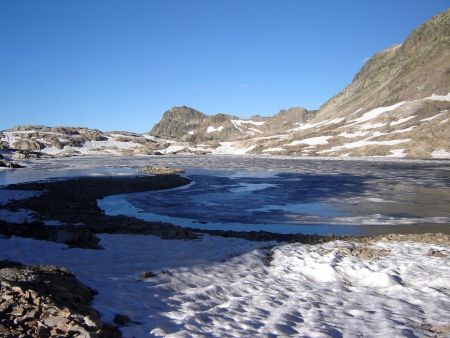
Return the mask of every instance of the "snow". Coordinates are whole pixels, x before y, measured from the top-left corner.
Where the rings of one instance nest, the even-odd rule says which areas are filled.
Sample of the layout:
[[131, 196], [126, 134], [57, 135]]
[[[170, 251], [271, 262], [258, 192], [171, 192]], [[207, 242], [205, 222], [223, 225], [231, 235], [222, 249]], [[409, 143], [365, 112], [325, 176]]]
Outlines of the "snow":
[[34, 214], [31, 210], [20, 209], [16, 211], [12, 211], [5, 209], [0, 209], [0, 220], [1, 220], [12, 223], [18, 223], [18, 224], [26, 222], [31, 222], [35, 219]]
[[230, 192], [233, 193], [247, 192], [251, 192], [268, 189], [269, 188], [275, 187], [277, 186], [273, 184], [261, 183], [240, 183], [238, 187], [230, 189]]
[[390, 126], [394, 126], [400, 124], [401, 124], [410, 120], [414, 118], [416, 116], [414, 115], [412, 116], [410, 116], [402, 118], [396, 121], [391, 122], [390, 125]]
[[250, 146], [246, 148], [240, 148], [235, 146], [236, 142], [221, 142], [219, 147], [215, 149], [214, 149], [213, 153], [216, 154], [234, 154], [232, 155], [240, 154], [244, 154], [254, 149], [255, 145]]
[[193, 135], [194, 134], [194, 130], [188, 132], [189, 135]]
[[385, 123], [367, 123], [363, 125], [360, 128], [364, 130], [366, 130], [378, 128], [382, 127], [386, 125]]
[[208, 126], [206, 133], [207, 131], [207, 133], [218, 132], [222, 131], [225, 128], [222, 126], [220, 126], [216, 128], [212, 126]]
[[404, 149], [392, 149], [391, 151], [390, 149], [391, 155], [386, 156], [389, 157], [402, 158], [408, 155], [404, 152], [406, 150]]
[[450, 101], [450, 93], [449, 93], [446, 95], [437, 95], [433, 93], [431, 96], [424, 98], [424, 100], [444, 101]]
[[415, 129], [418, 126], [413, 126], [403, 129], [393, 131], [392, 133], [400, 133], [409, 132]]
[[320, 137], [316, 137], [299, 140], [296, 140], [286, 145], [291, 146], [302, 144], [313, 145], [319, 145], [328, 144], [328, 139], [332, 138], [334, 136], [318, 136]]
[[[284, 244], [275, 246], [270, 267], [264, 264], [265, 251], [256, 248], [270, 244], [207, 236], [195, 241], [163, 240], [152, 236], [134, 235], [100, 235], [103, 250], [67, 249], [65, 245], [22, 238], [0, 239], [0, 259], [19, 260], [26, 264], [50, 264], [67, 266], [81, 281], [100, 292], [94, 299], [94, 305], [100, 312], [104, 321], [111, 321], [115, 313], [124, 313], [137, 323], [121, 328], [124, 337], [164, 336], [169, 337], [267, 337], [271, 336], [348, 337], [362, 336], [366, 337], [433, 336], [423, 325], [446, 325], [450, 320], [450, 259], [427, 256], [428, 249], [442, 250], [448, 256], [450, 252], [448, 247], [407, 242], [399, 243], [374, 243], [372, 248], [386, 250], [390, 253], [373, 260], [363, 260], [357, 257], [340, 255], [338, 248], [349, 246], [344, 242], [336, 241], [320, 245]], [[139, 282], [138, 274], [144, 271], [158, 273], [156, 277]]]
[[412, 140], [410, 139], [389, 140], [383, 141], [370, 141], [366, 139], [362, 140], [344, 144], [340, 146], [336, 146], [330, 149], [320, 151], [320, 153], [326, 152], [337, 151], [347, 149], [357, 148], [359, 147], [371, 145], [395, 145], [408, 142]]
[[256, 133], [263, 133], [260, 130], [242, 125], [243, 124], [251, 124], [256, 126], [260, 126], [264, 124], [266, 122], [262, 121], [242, 120], [231, 120], [231, 121], [235, 128], [244, 133], [249, 133], [253, 135]]
[[265, 124], [265, 121], [260, 121], [244, 120], [233, 120], [236, 122], [242, 124], [240, 123], [252, 124], [258, 126], [260, 126]]
[[328, 125], [335, 124], [342, 122], [345, 118], [336, 118], [334, 119], [321, 121], [316, 123], [307, 123], [303, 124], [296, 128], [289, 130], [290, 131], [297, 131], [304, 130], [317, 127], [322, 126]]
[[445, 149], [436, 149], [431, 153], [431, 157], [433, 158], [442, 159], [450, 159], [450, 152]]
[[352, 120], [352, 122], [357, 123], [362, 123], [376, 118], [380, 115], [384, 113], [392, 111], [396, 109], [405, 103], [405, 101], [403, 101], [393, 105], [384, 107], [380, 107], [373, 109], [368, 112], [365, 113], [360, 117], [356, 119]]
[[263, 150], [262, 152], [277, 152], [284, 151], [285, 149], [281, 147], [276, 147], [272, 148], [268, 148]]
[[41, 191], [19, 190], [0, 189], [0, 206], [2, 206], [10, 202], [11, 201], [27, 199], [37, 196], [38, 196], [43, 193]]
[[[3, 206], [7, 204], [12, 201], [26, 199], [41, 195], [42, 191], [18, 190], [0, 189], [0, 206]], [[33, 212], [29, 210], [24, 209], [20, 209], [15, 211], [4, 209], [0, 209], [0, 220], [6, 221], [11, 223], [15, 223], [32, 222], [35, 217]]]
[[351, 133], [345, 132], [340, 133], [338, 136], [341, 136], [346, 138], [350, 138], [361, 137], [366, 135], [370, 133], [369, 131], [356, 131]]
[[74, 147], [66, 146], [61, 150], [56, 148], [52, 146], [48, 146], [42, 150], [41, 149], [42, 153], [54, 155], [55, 154], [70, 150], [79, 152], [80, 153], [86, 155], [86, 154], [99, 153], [115, 154], [117, 155], [121, 154], [120, 151], [127, 150], [138, 149], [142, 147], [142, 144], [136, 143], [131, 141], [129, 142], [123, 142], [115, 140], [113, 137], [108, 137], [108, 140], [102, 141], [87, 141], [80, 147]]
[[170, 145], [164, 150], [166, 154], [173, 153], [186, 149], [186, 147], [181, 145]]
[[437, 118], [443, 114], [443, 112], [441, 112], [433, 116], [419, 120], [422, 122], [425, 122], [433, 120], [433, 119]]

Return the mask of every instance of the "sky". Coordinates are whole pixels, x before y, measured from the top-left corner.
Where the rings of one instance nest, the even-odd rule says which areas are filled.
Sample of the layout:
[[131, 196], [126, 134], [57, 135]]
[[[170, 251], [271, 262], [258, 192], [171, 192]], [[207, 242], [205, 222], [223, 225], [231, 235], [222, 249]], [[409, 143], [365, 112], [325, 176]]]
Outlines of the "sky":
[[411, 31], [431, 17], [450, 7], [450, 0], [370, 0], [362, 1], [338, 0], [298, 1], [292, 0], [4, 0], [0, 0], [0, 130], [24, 124], [79, 126], [108, 130], [149, 131], [166, 110], [174, 106], [190, 106], [207, 114], [227, 113], [247, 118], [254, 114], [273, 115], [281, 109], [298, 106], [314, 110], [349, 84], [366, 60], [376, 52], [403, 41]]

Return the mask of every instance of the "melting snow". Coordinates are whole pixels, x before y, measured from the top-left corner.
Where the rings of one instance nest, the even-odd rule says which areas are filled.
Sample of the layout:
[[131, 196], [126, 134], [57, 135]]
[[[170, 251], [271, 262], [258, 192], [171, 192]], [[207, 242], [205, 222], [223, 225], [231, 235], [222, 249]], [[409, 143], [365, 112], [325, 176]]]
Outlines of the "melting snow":
[[370, 133], [371, 132], [365, 131], [355, 131], [357, 132], [350, 133], [344, 132], [339, 134], [338, 136], [341, 136], [346, 138], [350, 138], [361, 137], [366, 135]]
[[411, 131], [415, 129], [417, 127], [415, 126], [411, 126], [411, 127], [403, 129], [393, 131], [392, 133], [402, 133]]
[[416, 116], [412, 115], [414, 116], [410, 116], [403, 118], [402, 118], [396, 121], [391, 122], [390, 125], [391, 126], [392, 126], [404, 123], [404, 122], [409, 121], [409, 120], [414, 118]]
[[292, 144], [292, 146], [301, 144], [314, 145], [319, 145], [328, 144], [328, 139], [332, 138], [334, 136], [318, 136], [320, 137], [307, 138], [309, 139], [296, 140], [286, 145], [291, 146]]
[[446, 95], [437, 95], [433, 93], [431, 96], [424, 98], [424, 100], [428, 100], [443, 101], [450, 101], [450, 93], [449, 93]]
[[389, 157], [402, 158], [408, 155], [404, 152], [406, 150], [404, 149], [392, 149], [391, 151], [390, 149], [391, 155], [386, 156]]
[[214, 150], [213, 153], [218, 154], [244, 154], [250, 151], [256, 147], [255, 145], [250, 146], [246, 148], [241, 148], [234, 146], [235, 142], [221, 142], [219, 147]]
[[207, 131], [207, 133], [218, 132], [222, 131], [225, 128], [222, 126], [220, 126], [216, 128], [212, 126], [208, 126], [206, 133]]
[[285, 149], [280, 147], [277, 147], [273, 148], [268, 148], [263, 150], [262, 152], [277, 152], [284, 151]]
[[405, 103], [405, 101], [403, 101], [393, 105], [385, 107], [380, 107], [373, 109], [368, 112], [365, 113], [360, 117], [356, 119], [352, 120], [352, 122], [357, 123], [362, 123], [373, 119], [384, 113], [395, 110], [396, 109]]
[[[337, 241], [315, 246], [296, 244], [279, 245], [274, 248], [270, 264], [264, 264], [266, 251], [256, 248], [269, 243], [254, 243], [243, 240], [204, 236], [201, 240], [191, 241], [163, 240], [152, 236], [134, 235], [100, 235], [103, 250], [66, 249], [65, 245], [22, 238], [0, 239], [0, 259], [20, 260], [26, 264], [50, 264], [66, 266], [82, 281], [100, 293], [94, 298], [94, 305], [100, 312], [104, 320], [111, 321], [115, 313], [124, 313], [138, 323], [121, 328], [124, 337], [167, 336], [177, 337], [196, 336], [234, 337], [295, 336], [325, 337], [332, 336], [375, 336], [386, 337], [413, 336], [430, 337], [434, 335], [425, 329], [427, 325], [446, 325], [450, 320], [450, 260], [426, 255], [430, 248], [450, 254], [449, 248], [427, 244], [409, 243], [374, 243], [373, 248], [387, 251], [388, 255], [370, 260], [340, 254], [339, 248], [349, 246], [344, 242]], [[157, 273], [156, 277], [139, 282], [138, 274], [144, 271]]]
[[386, 125], [385, 123], [375, 123], [373, 124], [367, 123], [363, 125], [362, 124], [361, 129], [366, 130], [378, 128], [382, 127]]
[[445, 149], [437, 149], [433, 151], [431, 155], [433, 159], [434, 158], [446, 159], [450, 158], [450, 152]]
[[320, 151], [320, 153], [343, 150], [348, 149], [354, 148], [371, 145], [395, 145], [408, 142], [412, 140], [410, 139], [391, 140], [381, 141], [370, 141], [366, 139], [365, 140], [361, 140], [354, 142], [348, 143], [340, 146], [336, 146], [330, 149]]
[[335, 118], [335, 119], [320, 121], [322, 122], [312, 123], [307, 123], [303, 124], [296, 128], [289, 130], [292, 131], [298, 131], [313, 128], [320, 126], [328, 125], [332, 124], [336, 124], [341, 122], [346, 118]]
[[419, 120], [422, 122], [430, 121], [436, 118], [437, 118], [443, 114], [443, 112], [441, 112], [433, 116]]

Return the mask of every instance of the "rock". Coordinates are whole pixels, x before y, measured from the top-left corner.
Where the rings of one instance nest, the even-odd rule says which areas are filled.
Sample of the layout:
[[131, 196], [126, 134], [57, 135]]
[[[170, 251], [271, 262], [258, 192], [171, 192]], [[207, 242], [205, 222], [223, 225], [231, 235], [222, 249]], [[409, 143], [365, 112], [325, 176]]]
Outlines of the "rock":
[[161, 167], [157, 166], [147, 166], [142, 168], [141, 169], [140, 167], [138, 171], [141, 173], [155, 175], [174, 175], [184, 173], [184, 170], [180, 168]]
[[55, 235], [51, 236], [50, 239], [55, 241], [58, 243], [63, 243], [73, 247], [78, 247], [96, 249], [100, 248], [98, 244], [99, 240], [92, 232], [93, 231], [80, 227], [65, 227], [57, 231]]
[[22, 160], [27, 158], [26, 154], [21, 152], [16, 152], [11, 155], [11, 157], [12, 159], [17, 160]]
[[157, 275], [152, 272], [148, 271], [146, 271], [141, 273], [140, 272], [139, 276], [141, 279], [152, 278], [156, 277]]
[[16, 149], [26, 151], [37, 151], [41, 150], [45, 148], [44, 144], [36, 140], [32, 139], [23, 139], [13, 143], [13, 148]]
[[446, 254], [441, 251], [436, 250], [432, 248], [430, 248], [428, 252], [428, 256], [437, 257], [446, 257]]
[[[26, 266], [16, 262], [0, 261], [0, 279], [1, 283], [0, 294], [1, 313], [0, 318], [0, 336], [11, 337], [48, 337], [52, 336], [63, 337], [120, 337], [120, 333], [117, 328], [110, 325], [106, 325], [101, 322], [98, 312], [91, 308], [90, 304], [96, 292], [78, 281], [73, 274], [66, 269], [52, 266]], [[14, 295], [14, 299], [6, 300], [10, 295]], [[9, 302], [10, 306], [3, 306]]]
[[25, 167], [16, 163], [4, 160], [0, 160], [0, 167], [14, 169], [19, 168], [23, 168]]
[[118, 325], [121, 326], [123, 326], [131, 322], [131, 320], [128, 316], [121, 314], [116, 314], [114, 317], [113, 322]]

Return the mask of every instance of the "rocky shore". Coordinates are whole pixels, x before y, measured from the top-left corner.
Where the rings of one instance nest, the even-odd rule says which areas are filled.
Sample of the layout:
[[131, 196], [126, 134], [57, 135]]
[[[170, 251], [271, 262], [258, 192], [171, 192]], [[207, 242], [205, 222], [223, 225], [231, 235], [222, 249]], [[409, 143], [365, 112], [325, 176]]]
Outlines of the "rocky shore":
[[[196, 238], [195, 232], [171, 224], [155, 222], [147, 222], [135, 218], [123, 216], [107, 216], [98, 208], [96, 200], [109, 195], [173, 188], [190, 183], [189, 179], [173, 175], [159, 175], [161, 176], [135, 177], [85, 177], [66, 180], [37, 182], [13, 185], [8, 186], [7, 190], [23, 190], [42, 191], [43, 193], [29, 199], [12, 201], [3, 207], [13, 212], [22, 209], [33, 211], [34, 221], [26, 223], [18, 224], [0, 221], [0, 233], [6, 236], [18, 236], [53, 241], [67, 244], [72, 247], [98, 249], [98, 239], [94, 233], [113, 233], [146, 234], [158, 236], [167, 239], [191, 239]], [[60, 226], [47, 225], [48, 220], [57, 220]]]
[[114, 326], [102, 322], [97, 311], [92, 308], [90, 304], [96, 292], [77, 280], [75, 276], [66, 269], [52, 266], [27, 266], [16, 262], [0, 261], [0, 336], [9, 338], [18, 337], [61, 337], [110, 338], [121, 337], [119, 330]]
[[[172, 224], [159, 222], [151, 222], [127, 216], [107, 216], [97, 205], [97, 200], [110, 195], [174, 188], [190, 183], [190, 179], [167, 173], [153, 176], [113, 177], [83, 177], [64, 180], [35, 182], [11, 185], [5, 188], [9, 190], [19, 190], [38, 191], [43, 193], [28, 199], [12, 201], [2, 207], [14, 211], [26, 209], [32, 211], [35, 221], [19, 224], [0, 221], [0, 234], [7, 236], [18, 236], [52, 241], [66, 244], [73, 247], [100, 249], [96, 233], [144, 234], [153, 235], [166, 239], [195, 239], [201, 233], [224, 237], [241, 238], [254, 241], [273, 241], [293, 243], [317, 244], [335, 240], [343, 240], [360, 242], [379, 241], [411, 241], [442, 244], [446, 245], [450, 244], [450, 236], [442, 234], [398, 234], [360, 237], [350, 236], [291, 234], [281, 234], [264, 231], [242, 231], [208, 230], [193, 228], [183, 228]], [[56, 226], [47, 224], [49, 220], [57, 220], [60, 225]]]

